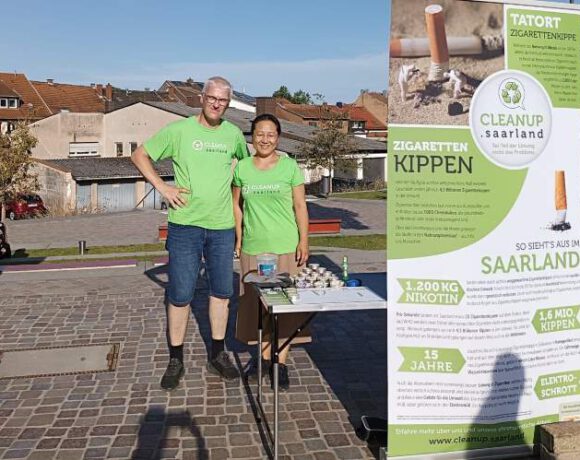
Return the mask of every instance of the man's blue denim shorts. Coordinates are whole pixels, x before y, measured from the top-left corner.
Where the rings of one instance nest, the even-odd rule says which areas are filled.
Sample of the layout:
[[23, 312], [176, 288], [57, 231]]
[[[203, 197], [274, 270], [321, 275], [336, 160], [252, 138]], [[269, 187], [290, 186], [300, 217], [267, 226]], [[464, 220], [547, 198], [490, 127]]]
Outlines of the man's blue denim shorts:
[[233, 256], [235, 240], [235, 229], [217, 230], [205, 229], [200, 227], [170, 223], [168, 225], [168, 234], [166, 245], [169, 255], [168, 273], [169, 277], [169, 286], [167, 290], [167, 301], [176, 306], [185, 306], [190, 304], [193, 299], [202, 257], [205, 259], [206, 273], [209, 289], [209, 295], [217, 298], [228, 299], [233, 295]]

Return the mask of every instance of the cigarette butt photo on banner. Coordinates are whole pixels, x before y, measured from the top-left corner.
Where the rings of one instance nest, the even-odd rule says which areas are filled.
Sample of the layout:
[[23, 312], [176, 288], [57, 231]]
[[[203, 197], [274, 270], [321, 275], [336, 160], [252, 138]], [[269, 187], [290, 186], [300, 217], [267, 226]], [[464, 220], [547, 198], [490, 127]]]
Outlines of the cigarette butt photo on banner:
[[445, 26], [445, 16], [442, 5], [437, 4], [433, 4], [425, 7], [425, 14], [426, 24], [431, 60], [428, 77], [428, 81], [442, 81], [444, 78], [444, 73], [449, 70], [449, 56]]
[[504, 38], [502, 33], [503, 21], [501, 5], [483, 2], [476, 11], [468, 2], [451, 2], [444, 0], [437, 2], [426, 2], [422, 0], [393, 0], [393, 10], [403, 17], [393, 22], [389, 49], [390, 53], [389, 88], [397, 89], [398, 98], [389, 107], [389, 122], [399, 123], [440, 124], [458, 125], [467, 124], [469, 105], [474, 92], [485, 77], [503, 67]]
[[555, 173], [555, 202], [556, 214], [555, 219], [550, 228], [556, 231], [563, 231], [571, 229], [570, 223], [566, 221], [566, 216], [568, 207], [567, 202], [566, 188], [565, 171], [557, 170]]

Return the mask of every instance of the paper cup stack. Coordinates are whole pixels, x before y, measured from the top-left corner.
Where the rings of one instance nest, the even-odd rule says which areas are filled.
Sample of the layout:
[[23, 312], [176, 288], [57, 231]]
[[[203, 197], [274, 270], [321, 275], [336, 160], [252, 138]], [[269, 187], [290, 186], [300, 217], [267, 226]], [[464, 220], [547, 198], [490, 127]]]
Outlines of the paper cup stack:
[[336, 288], [344, 286], [344, 282], [338, 278], [338, 276], [329, 271], [325, 268], [316, 263], [312, 263], [303, 268], [301, 272], [294, 277], [294, 283], [296, 287], [301, 289], [310, 288], [324, 288], [329, 287]]

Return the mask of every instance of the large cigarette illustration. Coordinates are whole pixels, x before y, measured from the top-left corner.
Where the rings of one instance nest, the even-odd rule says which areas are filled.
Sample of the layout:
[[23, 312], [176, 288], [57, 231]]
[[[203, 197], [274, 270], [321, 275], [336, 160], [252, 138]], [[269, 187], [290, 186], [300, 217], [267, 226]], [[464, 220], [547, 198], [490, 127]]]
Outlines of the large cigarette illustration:
[[562, 231], [570, 229], [571, 225], [566, 221], [567, 207], [567, 202], [565, 178], [565, 171], [561, 170], [555, 170], [555, 198], [556, 218], [551, 228], [554, 230]]
[[565, 175], [564, 171], [556, 171], [555, 184], [555, 194], [556, 216], [556, 223], [559, 224], [564, 223], [566, 219], [567, 205], [566, 189], [565, 180]]
[[[488, 55], [495, 54], [502, 51], [504, 47], [504, 40], [502, 35], [496, 36], [478, 36], [477, 35], [462, 37], [447, 37], [448, 52], [449, 56]], [[428, 38], [397, 38], [390, 41], [390, 56], [402, 58], [419, 57], [425, 57], [431, 55], [430, 46], [430, 42]]]
[[426, 7], [425, 11], [427, 30], [431, 59], [431, 63], [428, 80], [433, 81], [440, 81], [445, 79], [443, 75], [449, 68], [449, 54], [445, 26], [445, 19], [442, 6], [437, 4], [433, 4]]

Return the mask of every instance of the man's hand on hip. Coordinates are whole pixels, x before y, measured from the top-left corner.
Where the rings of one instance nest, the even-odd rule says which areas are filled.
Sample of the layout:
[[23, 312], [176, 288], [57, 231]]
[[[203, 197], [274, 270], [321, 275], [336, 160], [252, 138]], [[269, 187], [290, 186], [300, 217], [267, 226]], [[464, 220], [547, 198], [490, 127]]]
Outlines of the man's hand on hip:
[[159, 188], [159, 191], [162, 195], [167, 201], [172, 208], [181, 208], [187, 204], [187, 199], [181, 195], [184, 194], [189, 194], [190, 192], [188, 189], [179, 187], [180, 188], [167, 184], [165, 184]]

